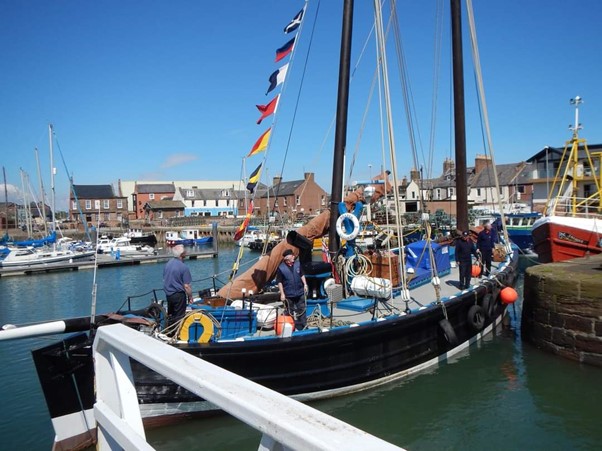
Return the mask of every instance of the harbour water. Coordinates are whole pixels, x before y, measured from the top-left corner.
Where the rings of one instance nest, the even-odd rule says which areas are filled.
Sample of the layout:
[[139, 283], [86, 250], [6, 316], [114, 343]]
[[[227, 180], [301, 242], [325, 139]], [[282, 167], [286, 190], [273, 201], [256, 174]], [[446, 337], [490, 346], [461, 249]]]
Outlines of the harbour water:
[[[314, 403], [315, 407], [389, 441], [411, 450], [452, 449], [597, 449], [602, 442], [601, 369], [576, 364], [542, 352], [522, 342], [517, 325], [520, 309], [520, 302], [513, 316], [513, 328], [499, 333], [440, 367], [396, 383], [355, 395]], [[53, 341], [51, 337], [0, 343], [0, 450], [48, 450], [52, 444], [53, 432], [29, 351]], [[0, 279], [0, 324], [15, 324], [86, 315], [90, 313], [93, 271], [82, 271]], [[147, 431], [147, 438], [156, 449], [165, 450], [194, 449], [229, 450], [257, 449], [260, 434], [226, 415], [208, 419], [187, 421], [178, 425]], [[161, 287], [162, 263], [129, 267], [107, 268], [98, 271], [98, 312], [114, 311], [124, 303], [128, 295], [148, 293]], [[217, 274], [220, 280], [226, 281], [238, 248], [222, 248], [219, 258], [187, 261], [193, 275], [195, 290], [208, 287], [210, 276]], [[152, 293], [141, 297], [139, 306], [150, 302]], [[256, 258], [257, 254], [246, 252], [245, 261]]]

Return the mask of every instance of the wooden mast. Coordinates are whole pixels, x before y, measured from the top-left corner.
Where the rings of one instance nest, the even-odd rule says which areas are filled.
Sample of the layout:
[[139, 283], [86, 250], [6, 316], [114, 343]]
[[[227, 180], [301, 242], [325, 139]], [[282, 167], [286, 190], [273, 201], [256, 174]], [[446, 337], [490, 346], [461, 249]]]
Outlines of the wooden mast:
[[457, 227], [460, 231], [468, 230], [468, 196], [466, 158], [465, 104], [464, 99], [463, 68], [462, 38], [461, 15], [461, 7], [460, 0], [451, 0], [452, 55], [453, 65], [454, 120], [455, 144], [455, 169], [456, 191]]
[[349, 88], [353, 10], [354, 0], [344, 0], [339, 72], [335, 138], [334, 149], [334, 154], [330, 208], [331, 213], [329, 227], [329, 252], [334, 255], [338, 250], [340, 241], [336, 231], [336, 223], [338, 216], [338, 206], [342, 199], [344, 162], [346, 142]]

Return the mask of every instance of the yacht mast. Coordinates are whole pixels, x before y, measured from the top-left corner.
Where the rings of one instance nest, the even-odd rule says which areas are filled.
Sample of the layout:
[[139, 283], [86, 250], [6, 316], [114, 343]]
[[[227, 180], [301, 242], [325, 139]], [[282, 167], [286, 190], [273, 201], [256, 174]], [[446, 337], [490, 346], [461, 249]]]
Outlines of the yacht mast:
[[[5, 233], [7, 237], [8, 235], [8, 226], [9, 218], [8, 199], [7, 186], [6, 177], [6, 173], [4, 165], [3, 167], [3, 177], [4, 183], [5, 205]], [[15, 220], [16, 218], [16, 213], [15, 215]]]
[[44, 227], [44, 233], [46, 237], [48, 234], [48, 228], [46, 219], [45, 202], [45, 196], [42, 179], [40, 167], [39, 153], [37, 148], [35, 146], [34, 151], [36, 159], [37, 168], [40, 191], [40, 196], [42, 203], [41, 210], [43, 211]]
[[[56, 226], [55, 211], [55, 182], [54, 178], [56, 170], [55, 170], [53, 158], [53, 125], [49, 123], [49, 144], [50, 160], [51, 182], [51, 194], [50, 198], [51, 216], [51, 232], [55, 231]], [[44, 215], [45, 213], [45, 207], [44, 209]]]
[[456, 190], [457, 228], [463, 231], [468, 229], [468, 205], [467, 198], [468, 196], [466, 166], [466, 145], [465, 112], [463, 73], [462, 33], [461, 20], [461, 5], [460, 0], [451, 0], [452, 55], [453, 63], [454, 123], [455, 145], [455, 168]]
[[338, 216], [338, 206], [342, 199], [344, 163], [346, 142], [349, 89], [353, 12], [354, 0], [344, 0], [339, 72], [335, 140], [334, 147], [334, 155], [330, 207], [331, 213], [329, 227], [329, 251], [333, 256], [338, 250], [340, 241], [336, 231], [336, 223]]

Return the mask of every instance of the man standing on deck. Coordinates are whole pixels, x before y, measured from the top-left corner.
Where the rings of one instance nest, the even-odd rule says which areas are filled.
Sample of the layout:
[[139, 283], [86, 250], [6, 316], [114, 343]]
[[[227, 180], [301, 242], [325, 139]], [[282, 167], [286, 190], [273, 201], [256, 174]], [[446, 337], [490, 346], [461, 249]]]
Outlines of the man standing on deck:
[[306, 325], [306, 311], [305, 298], [308, 288], [306, 280], [301, 268], [299, 261], [295, 259], [292, 250], [288, 249], [283, 252], [283, 261], [279, 266], [277, 271], [276, 278], [280, 294], [280, 299], [284, 302], [288, 314], [293, 317], [295, 325], [295, 330], [303, 330]]
[[483, 266], [483, 275], [489, 276], [491, 272], [492, 253], [494, 248], [495, 240], [494, 234], [492, 233], [491, 226], [490, 222], [484, 222], [484, 229], [478, 234], [477, 243], [477, 247], [478, 251], [481, 255]]
[[185, 316], [187, 301], [191, 303], [193, 299], [191, 286], [192, 278], [189, 268], [184, 264], [183, 259], [186, 253], [183, 245], [177, 245], [172, 248], [173, 258], [165, 265], [163, 275], [164, 290], [167, 295], [169, 324], [173, 324]]
[[459, 268], [460, 286], [458, 287], [462, 290], [469, 288], [472, 275], [471, 272], [472, 260], [471, 256], [477, 254], [472, 240], [470, 240], [468, 231], [463, 231], [461, 238], [456, 240], [455, 251], [455, 258]]

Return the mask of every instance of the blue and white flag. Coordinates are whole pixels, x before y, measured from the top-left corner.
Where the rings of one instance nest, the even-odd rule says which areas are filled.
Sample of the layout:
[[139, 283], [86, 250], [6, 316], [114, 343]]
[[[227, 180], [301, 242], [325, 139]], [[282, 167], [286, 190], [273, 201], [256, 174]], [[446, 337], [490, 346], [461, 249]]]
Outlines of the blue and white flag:
[[304, 7], [303, 9], [299, 11], [299, 12], [284, 29], [284, 33], [289, 33], [297, 29], [301, 23], [304, 13]]
[[269, 80], [270, 84], [267, 91], [266, 90], [266, 95], [274, 89], [279, 85], [284, 82], [287, 72], [289, 63], [288, 63], [283, 66], [274, 72], [270, 75]]

